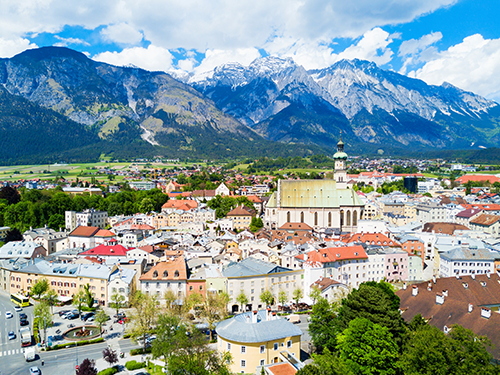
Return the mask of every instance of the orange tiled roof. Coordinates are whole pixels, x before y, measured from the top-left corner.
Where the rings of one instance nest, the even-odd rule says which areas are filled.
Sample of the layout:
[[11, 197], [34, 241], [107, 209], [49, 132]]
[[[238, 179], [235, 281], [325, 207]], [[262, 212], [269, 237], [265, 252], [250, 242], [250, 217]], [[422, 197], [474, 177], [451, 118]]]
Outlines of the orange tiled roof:
[[478, 209], [481, 209], [485, 211], [500, 211], [500, 204], [468, 204], [464, 207], [467, 209], [472, 208]]
[[470, 181], [475, 182], [484, 181], [484, 182], [488, 181], [492, 184], [495, 182], [500, 182], [500, 178], [497, 177], [493, 175], [463, 175], [455, 180], [455, 181], [461, 183], [459, 184], [464, 184]]
[[496, 215], [482, 214], [470, 221], [470, 224], [473, 224], [483, 226], [490, 226], [499, 221], [500, 217]]
[[268, 371], [271, 371], [272, 375], [293, 375], [297, 373], [297, 369], [289, 363], [281, 363], [274, 365], [267, 368]]
[[[307, 260], [314, 262], [326, 263], [354, 259], [367, 259], [368, 257], [364, 249], [361, 245], [356, 245], [358, 246], [333, 247], [311, 251], [307, 253]], [[305, 259], [304, 253], [295, 257], [304, 261]]]
[[170, 208], [174, 209], [178, 209], [186, 211], [198, 207], [198, 202], [194, 200], [168, 200], [162, 207], [162, 209], [170, 209]]
[[246, 207], [242, 204], [241, 206], [237, 206], [226, 215], [227, 217], [234, 216], [253, 216], [255, 215], [255, 211]]
[[70, 236], [89, 237], [95, 236], [95, 235], [100, 229], [99, 227], [85, 226], [78, 226], [68, 235]]
[[[172, 260], [168, 260], [164, 262], [159, 262], [146, 273], [141, 276], [140, 281], [147, 280], [153, 281], [158, 280], [187, 280], [187, 269], [185, 261], [183, 257], [179, 257]], [[176, 271], [178, 271], [178, 275], [176, 278]], [[157, 276], [154, 278], [155, 272]]]
[[109, 230], [100, 229], [95, 235], [97, 237], [115, 237], [116, 235], [115, 233]]
[[343, 237], [341, 240], [346, 243], [364, 243], [373, 245], [388, 246], [401, 246], [398, 242], [392, 240], [385, 235], [381, 233], [352, 233], [354, 234], [349, 234]]

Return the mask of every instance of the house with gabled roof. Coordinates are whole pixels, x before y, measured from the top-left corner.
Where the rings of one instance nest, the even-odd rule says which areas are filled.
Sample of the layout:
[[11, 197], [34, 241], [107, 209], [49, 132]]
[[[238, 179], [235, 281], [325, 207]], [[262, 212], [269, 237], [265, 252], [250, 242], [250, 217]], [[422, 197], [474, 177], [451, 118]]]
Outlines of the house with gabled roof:
[[68, 238], [68, 248], [75, 248], [80, 247], [86, 249], [95, 247], [96, 243], [96, 239], [95, 235], [99, 232], [100, 228], [99, 227], [85, 226], [79, 226], [69, 233]]
[[496, 215], [482, 214], [472, 219], [469, 223], [470, 229], [475, 230], [481, 231], [492, 235], [496, 237], [500, 236], [500, 216]]

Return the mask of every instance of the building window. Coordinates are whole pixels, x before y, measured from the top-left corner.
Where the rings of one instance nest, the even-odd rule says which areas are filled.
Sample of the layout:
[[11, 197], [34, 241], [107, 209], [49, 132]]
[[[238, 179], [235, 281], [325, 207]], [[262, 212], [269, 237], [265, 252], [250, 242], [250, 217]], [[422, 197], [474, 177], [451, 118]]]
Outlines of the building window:
[[260, 348], [260, 353], [264, 353], [265, 351], [265, 345], [261, 345]]
[[241, 346], [241, 352], [242, 354], [246, 353], [246, 346]]
[[241, 367], [246, 367], [246, 361], [245, 360], [241, 360]]
[[265, 361], [266, 360], [262, 359], [260, 361], [260, 366], [264, 366], [265, 365]]
[[319, 213], [315, 212], [314, 217], [314, 225], [317, 226], [318, 224], [318, 214]]
[[287, 348], [291, 348], [292, 346], [292, 342], [293, 341], [289, 340], [287, 342]]
[[300, 219], [301, 223], [304, 223], [304, 212], [301, 212]]
[[229, 343], [227, 343], [227, 350], [231, 350], [231, 344]]
[[291, 215], [289, 211], [287, 213], [287, 222], [291, 222]]
[[274, 343], [273, 348], [276, 352], [277, 349], [278, 351], [279, 345], [278, 343]]
[[351, 225], [351, 214], [349, 210], [348, 209], [346, 216], [346, 225], [349, 226]]

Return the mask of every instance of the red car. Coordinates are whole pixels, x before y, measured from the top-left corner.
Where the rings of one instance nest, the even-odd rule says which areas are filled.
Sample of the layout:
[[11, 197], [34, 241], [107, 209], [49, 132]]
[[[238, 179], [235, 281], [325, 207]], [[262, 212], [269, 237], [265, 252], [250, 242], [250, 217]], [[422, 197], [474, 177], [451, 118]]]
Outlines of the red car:
[[125, 317], [121, 319], [117, 322], [120, 324], [123, 324], [128, 322], [130, 319], [127, 317]]

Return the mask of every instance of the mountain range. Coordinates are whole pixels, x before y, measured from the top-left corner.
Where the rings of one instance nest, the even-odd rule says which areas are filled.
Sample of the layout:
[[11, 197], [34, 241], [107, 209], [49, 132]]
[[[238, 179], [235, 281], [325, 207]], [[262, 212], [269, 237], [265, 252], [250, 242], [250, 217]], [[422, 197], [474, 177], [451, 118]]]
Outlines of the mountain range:
[[499, 143], [500, 106], [496, 103], [448, 84], [432, 86], [418, 80], [380, 69], [373, 63], [357, 60], [343, 60], [325, 69], [308, 71], [290, 59], [270, 57], [258, 59], [248, 66], [233, 63], [220, 66], [200, 77], [192, 76], [176, 77], [163, 72], [151, 72], [134, 67], [119, 67], [91, 60], [83, 54], [64, 47], [45, 47], [26, 51], [11, 58], [0, 60], [0, 145], [4, 151], [0, 156], [0, 163], [96, 160], [102, 152], [120, 158], [163, 156], [187, 158], [212, 158], [306, 155], [321, 152], [331, 152], [335, 147], [341, 130], [344, 141], [357, 153], [380, 150], [396, 151], [490, 147]]

